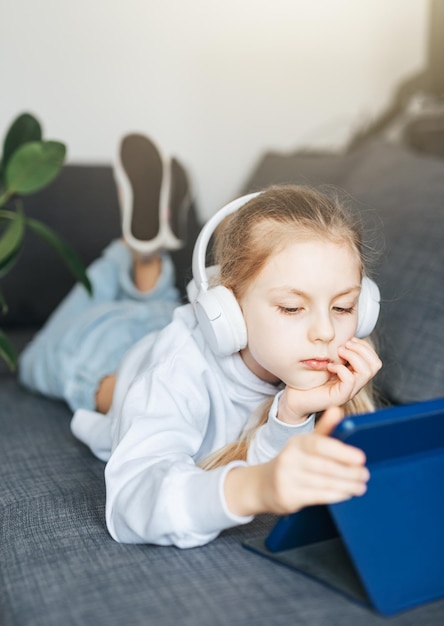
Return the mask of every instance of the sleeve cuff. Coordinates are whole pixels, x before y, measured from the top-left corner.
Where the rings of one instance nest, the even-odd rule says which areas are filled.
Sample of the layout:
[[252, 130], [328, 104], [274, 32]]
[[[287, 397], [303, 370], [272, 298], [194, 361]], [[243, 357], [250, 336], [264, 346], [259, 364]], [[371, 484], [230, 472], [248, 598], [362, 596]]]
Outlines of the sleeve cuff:
[[267, 422], [262, 426], [258, 430], [250, 445], [248, 452], [248, 463], [252, 464], [265, 462], [275, 457], [291, 437], [310, 433], [314, 430], [315, 414], [311, 414], [304, 422], [294, 425], [280, 421], [277, 417], [277, 411], [279, 399], [282, 392], [281, 390], [275, 397], [269, 412]]
[[280, 421], [277, 416], [279, 399], [283, 392], [283, 390], [276, 394], [268, 415], [268, 423], [270, 439], [273, 443], [274, 447], [281, 448], [291, 436], [310, 433], [314, 430], [315, 413], [310, 414], [307, 419], [299, 424], [290, 424]]
[[244, 524], [251, 522], [254, 518], [254, 516], [239, 516], [232, 513], [228, 508], [225, 497], [224, 486], [226, 476], [228, 472], [232, 469], [236, 467], [249, 465], [243, 461], [233, 461], [225, 466], [220, 476], [219, 487], [219, 495], [225, 515], [227, 519], [231, 519], [233, 523], [233, 526], [237, 525]]
[[[233, 461], [225, 466], [206, 471], [194, 469], [190, 467], [188, 472], [182, 470], [182, 488], [178, 483], [178, 499], [183, 499], [183, 510], [188, 512], [189, 517], [187, 525], [194, 530], [193, 545], [200, 545], [209, 541], [223, 530], [239, 525], [248, 523], [253, 520], [253, 516], [239, 516], [234, 514], [229, 510], [226, 500], [224, 490], [225, 478], [228, 472], [235, 467], [247, 465], [244, 461]], [[190, 547], [182, 542], [180, 547]], [[183, 474], [188, 474], [187, 479]]]

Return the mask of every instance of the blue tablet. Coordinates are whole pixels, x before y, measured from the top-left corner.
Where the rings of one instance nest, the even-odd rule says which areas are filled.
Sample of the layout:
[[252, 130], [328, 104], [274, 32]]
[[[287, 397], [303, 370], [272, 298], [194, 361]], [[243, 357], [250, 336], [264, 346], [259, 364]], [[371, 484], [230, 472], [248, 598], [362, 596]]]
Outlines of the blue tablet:
[[317, 579], [358, 601], [372, 607], [382, 614], [389, 615], [444, 596], [444, 490], [442, 485], [444, 477], [444, 398], [383, 409], [373, 413], [348, 417], [336, 427], [332, 436], [364, 450], [371, 476], [366, 494], [334, 505], [309, 507], [279, 519], [267, 537], [250, 541], [247, 547]]
[[443, 446], [444, 436], [444, 397], [427, 401], [382, 409], [375, 412], [347, 417], [333, 431], [332, 436], [352, 445], [360, 448], [366, 453], [367, 465], [432, 450]]

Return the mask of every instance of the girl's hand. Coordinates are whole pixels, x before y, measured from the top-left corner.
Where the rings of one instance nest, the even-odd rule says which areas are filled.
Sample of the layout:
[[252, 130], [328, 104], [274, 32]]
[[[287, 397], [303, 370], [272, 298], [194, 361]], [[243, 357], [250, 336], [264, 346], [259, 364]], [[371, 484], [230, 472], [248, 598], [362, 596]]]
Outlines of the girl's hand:
[[364, 466], [366, 460], [363, 451], [343, 443], [328, 436], [335, 426], [343, 417], [342, 411], [336, 406], [325, 412], [313, 433], [292, 437], [277, 456], [269, 462], [255, 466], [234, 468], [226, 476], [225, 492], [228, 506], [233, 513], [240, 515], [252, 515], [265, 512], [283, 515], [294, 512], [306, 506], [339, 502], [364, 493], [370, 472]]
[[372, 346], [364, 340], [353, 338], [338, 349], [338, 353], [342, 360], [342, 363], [329, 363], [328, 369], [332, 376], [325, 384], [311, 389], [302, 390], [286, 387], [280, 399], [278, 411], [279, 420], [289, 423], [297, 423], [303, 421], [309, 414], [322, 411], [331, 406], [341, 406], [353, 398], [375, 375], [382, 365], [381, 361]]

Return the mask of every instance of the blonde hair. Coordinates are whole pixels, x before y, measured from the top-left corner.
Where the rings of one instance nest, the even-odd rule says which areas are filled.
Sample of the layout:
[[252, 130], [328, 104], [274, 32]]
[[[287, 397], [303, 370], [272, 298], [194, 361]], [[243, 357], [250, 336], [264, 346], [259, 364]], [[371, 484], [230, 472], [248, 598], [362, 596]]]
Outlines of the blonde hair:
[[[315, 237], [334, 242], [347, 244], [356, 255], [362, 275], [366, 273], [362, 237], [362, 227], [357, 215], [341, 202], [336, 193], [325, 194], [305, 186], [284, 185], [270, 187], [244, 205], [225, 221], [217, 234], [214, 251], [215, 261], [219, 267], [218, 282], [231, 289], [237, 298], [241, 298], [252, 280], [258, 275], [269, 258], [296, 238], [301, 240]], [[266, 422], [273, 398], [264, 403], [250, 419], [239, 440], [228, 444], [199, 463], [205, 470], [225, 465], [233, 460], [246, 460], [249, 445], [257, 429]], [[373, 411], [375, 407], [372, 384], [370, 383], [343, 407], [345, 415]]]

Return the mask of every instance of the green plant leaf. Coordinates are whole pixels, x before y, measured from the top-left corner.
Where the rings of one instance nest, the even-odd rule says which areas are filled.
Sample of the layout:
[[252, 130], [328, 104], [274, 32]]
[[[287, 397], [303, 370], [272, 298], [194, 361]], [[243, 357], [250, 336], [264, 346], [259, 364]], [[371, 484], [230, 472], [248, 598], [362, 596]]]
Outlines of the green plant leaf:
[[35, 141], [23, 144], [14, 152], [5, 168], [4, 182], [6, 190], [10, 194], [16, 193], [26, 195], [37, 191], [41, 189], [51, 182], [59, 173], [64, 161], [66, 153], [66, 148], [63, 143], [54, 141]]
[[11, 208], [3, 208], [5, 209], [0, 208], [0, 220], [6, 220], [10, 221], [15, 219], [16, 212], [15, 211], [10, 209]]
[[10, 267], [12, 262], [16, 259], [21, 248], [23, 240], [25, 228], [25, 218], [22, 210], [18, 209], [17, 211], [1, 211], [0, 218], [5, 212], [13, 215], [8, 226], [4, 231], [0, 239], [0, 273], [4, 273], [5, 267]]
[[76, 279], [81, 282], [91, 296], [92, 292], [92, 285], [87, 275], [86, 270], [84, 265], [72, 247], [65, 242], [51, 229], [41, 222], [30, 218], [25, 218], [28, 226], [51, 246], [63, 260]]
[[5, 171], [8, 162], [15, 151], [24, 143], [34, 141], [40, 141], [42, 138], [42, 132], [41, 125], [35, 117], [28, 113], [23, 113], [15, 119], [6, 134], [3, 145], [2, 167]]
[[3, 332], [0, 329], [0, 356], [7, 364], [11, 371], [15, 371], [17, 364], [17, 355], [11, 343]]
[[7, 193], [0, 193], [0, 207], [4, 206], [8, 201], [10, 198], [10, 194], [6, 192]]

